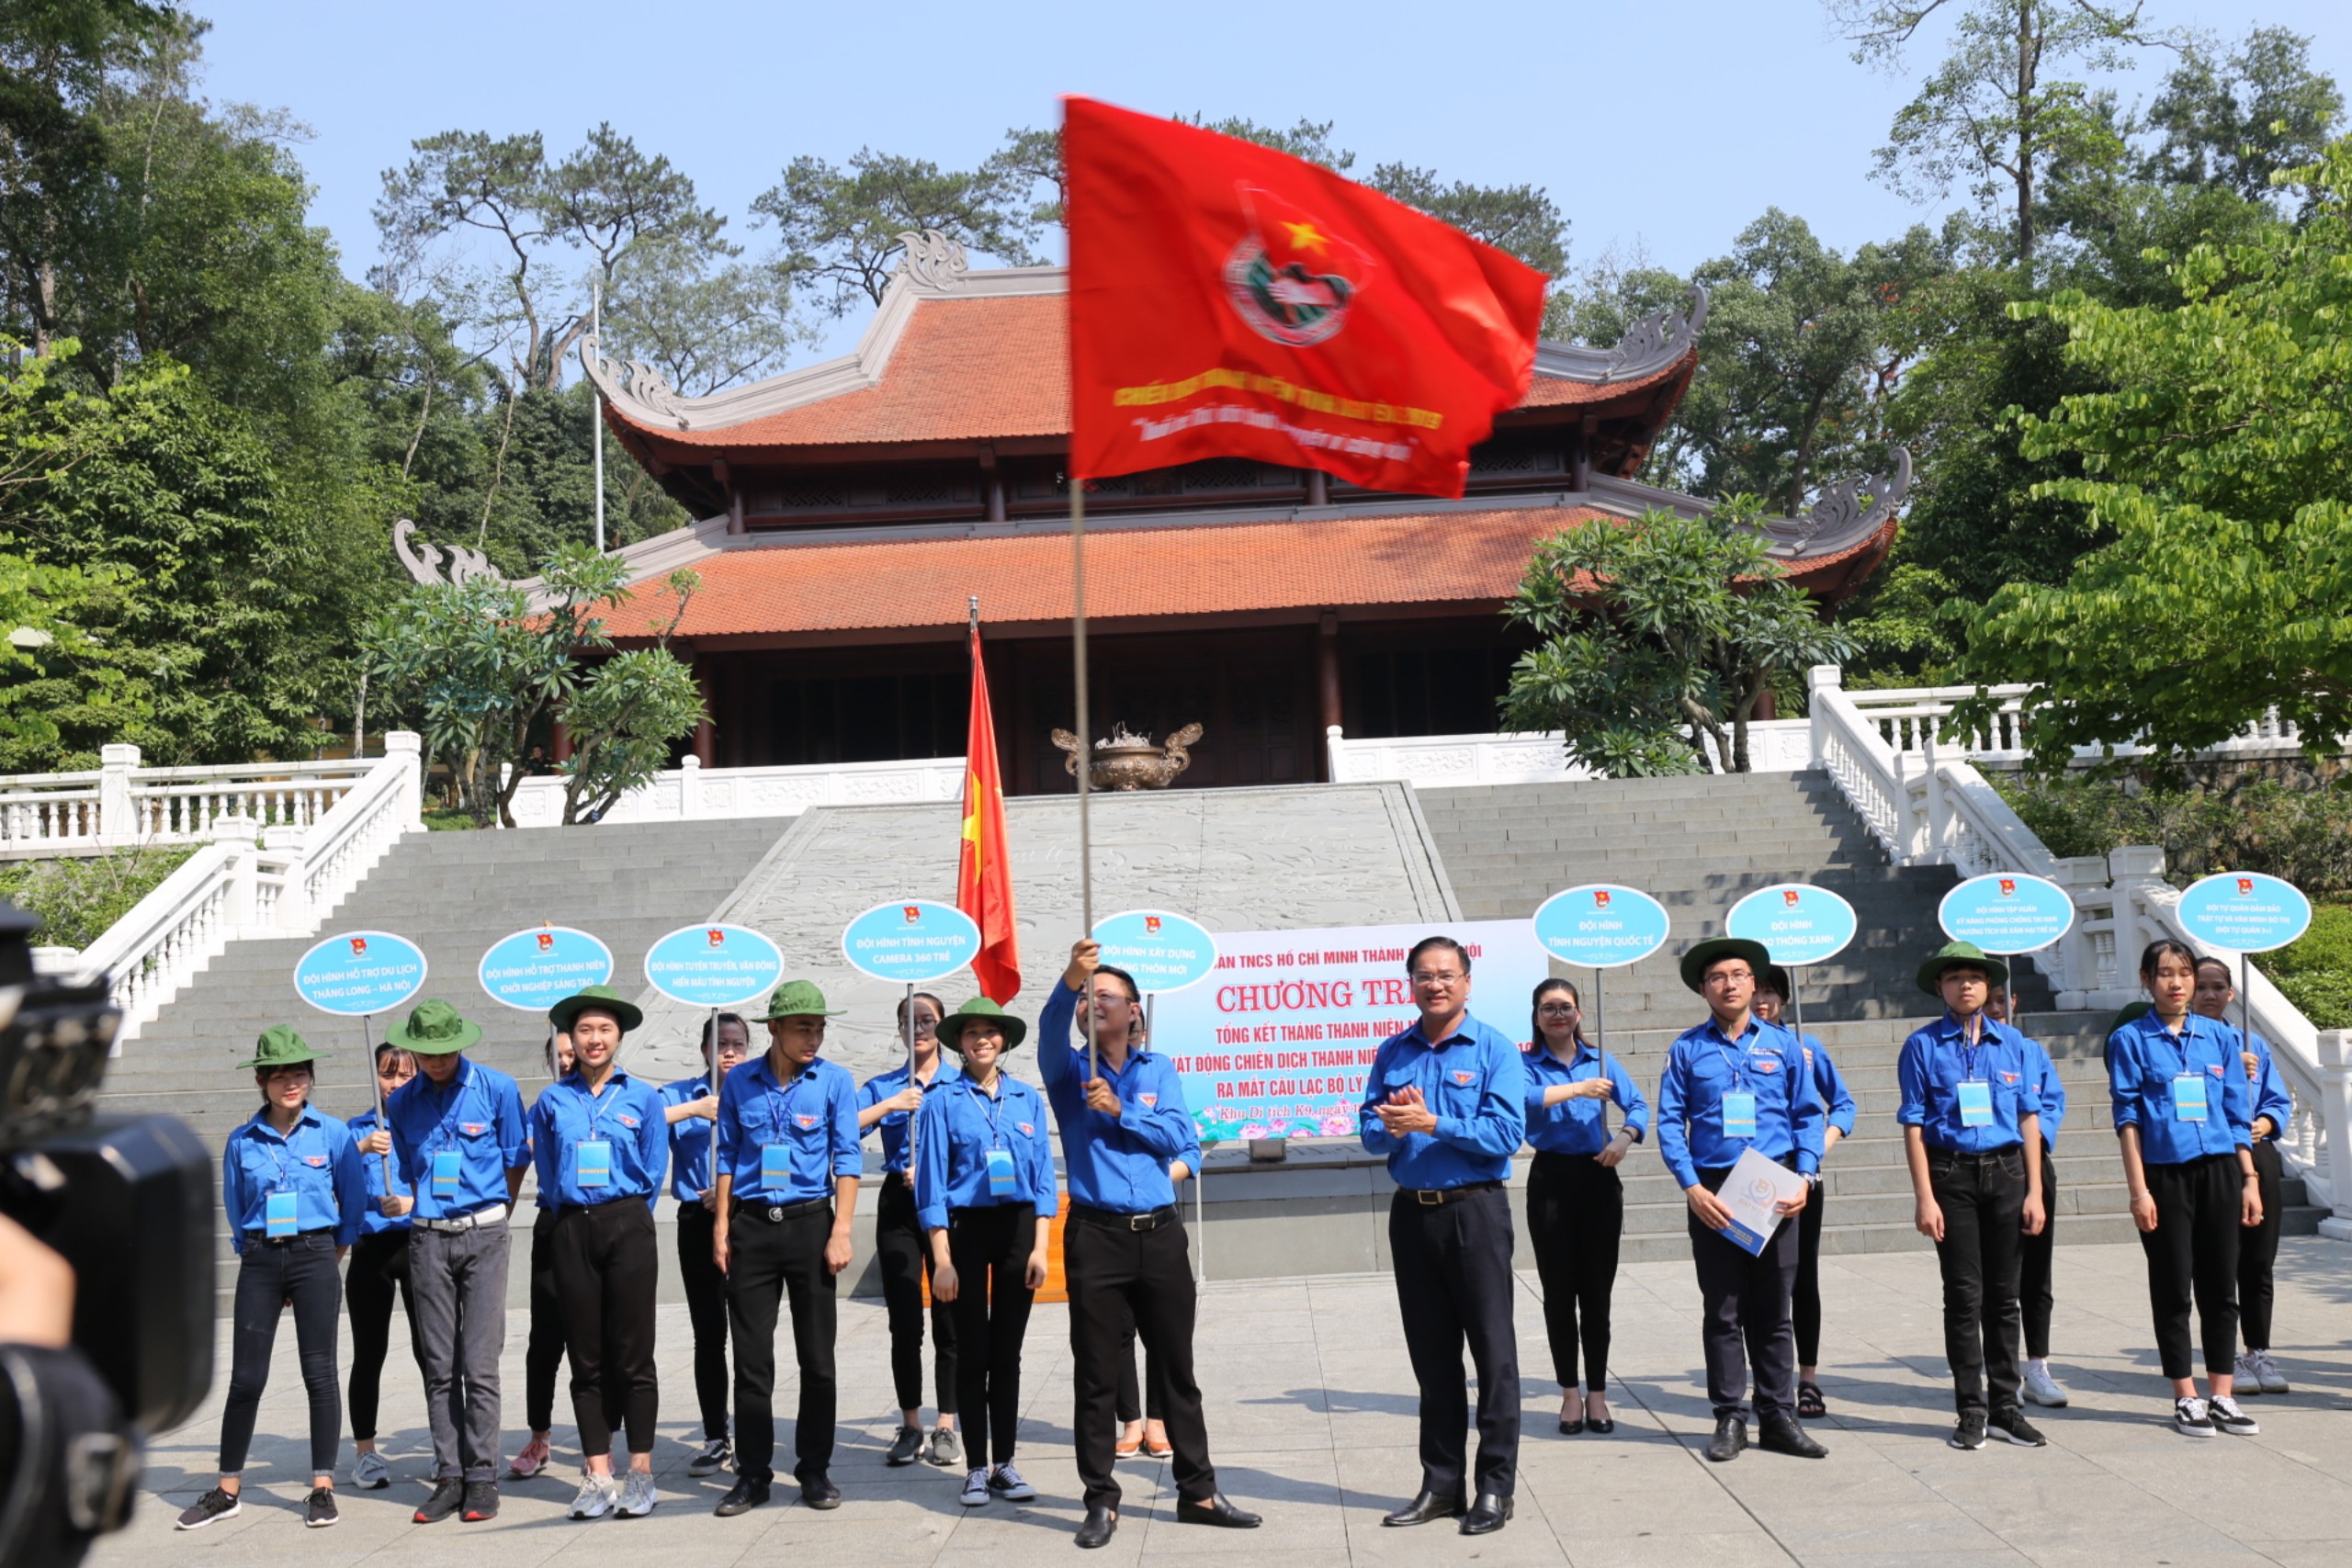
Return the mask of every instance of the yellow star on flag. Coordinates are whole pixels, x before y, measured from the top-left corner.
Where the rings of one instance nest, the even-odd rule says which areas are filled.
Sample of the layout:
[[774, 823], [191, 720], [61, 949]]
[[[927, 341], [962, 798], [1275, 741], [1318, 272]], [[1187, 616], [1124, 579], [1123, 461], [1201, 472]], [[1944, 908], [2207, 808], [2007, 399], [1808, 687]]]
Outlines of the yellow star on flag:
[[1289, 232], [1290, 243], [1293, 249], [1303, 251], [1319, 251], [1329, 248], [1329, 240], [1318, 231], [1311, 221], [1294, 221], [1283, 220], [1282, 224]]
[[976, 772], [967, 774], [967, 798], [970, 803], [970, 814], [963, 818], [960, 837], [974, 845], [974, 864], [976, 874], [985, 869], [987, 863], [983, 820], [987, 802]]

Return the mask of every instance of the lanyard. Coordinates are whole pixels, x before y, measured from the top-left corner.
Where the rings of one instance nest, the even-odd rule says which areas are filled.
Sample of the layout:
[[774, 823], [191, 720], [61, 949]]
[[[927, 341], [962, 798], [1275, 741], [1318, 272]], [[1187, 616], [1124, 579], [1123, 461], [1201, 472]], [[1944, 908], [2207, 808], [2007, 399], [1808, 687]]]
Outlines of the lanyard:
[[618, 1088], [625, 1080], [625, 1075], [616, 1072], [606, 1079], [604, 1093], [590, 1094], [583, 1085], [575, 1088], [574, 1092], [587, 1100], [586, 1111], [589, 1123], [588, 1136], [591, 1141], [600, 1136], [603, 1111], [619, 1100]]
[[[280, 1148], [291, 1153], [292, 1137], [302, 1130], [304, 1122], [299, 1119], [293, 1129], [276, 1144], [264, 1139], [254, 1139], [269, 1155], [278, 1175], [277, 1185], [271, 1190], [294, 1190], [295, 1176], [300, 1171], [289, 1172]], [[265, 1112], [265, 1119], [259, 1125], [267, 1128]]]
[[789, 1106], [800, 1087], [812, 1076], [816, 1064], [812, 1062], [793, 1077], [790, 1083], [781, 1088], [771, 1087], [764, 1090], [780, 1135], [788, 1130]]
[[1971, 1081], [1985, 1081], [1979, 1077], [1979, 1059], [1984, 1054], [1988, 1043], [1997, 1043], [1997, 1037], [1994, 1035], [1988, 1022], [1978, 1039], [1973, 1044], [1969, 1041], [1965, 1022], [1961, 1022], [1959, 1049], [1962, 1060], [1963, 1079]]
[[1745, 1055], [1737, 1050], [1725, 1050], [1720, 1028], [1718, 1025], [1715, 1039], [1715, 1050], [1734, 1075], [1737, 1092], [1747, 1092], [1745, 1073]]
[[[461, 1146], [448, 1133], [461, 1112], [464, 1095], [470, 1083], [470, 1066], [463, 1066], [452, 1079], [448, 1089], [449, 1102], [439, 1117], [432, 1138], [425, 1146], [429, 1150], [437, 1149], [445, 1145], [454, 1147]], [[428, 1088], [438, 1088], [426, 1079]]]
[[991, 1095], [975, 1080], [968, 1080], [969, 1092], [978, 1095], [986, 1103], [986, 1112], [989, 1127], [989, 1148], [994, 1149], [1003, 1147], [999, 1128], [1003, 1101], [1001, 1098], [1003, 1083], [1000, 1073], [998, 1083], [998, 1093]]

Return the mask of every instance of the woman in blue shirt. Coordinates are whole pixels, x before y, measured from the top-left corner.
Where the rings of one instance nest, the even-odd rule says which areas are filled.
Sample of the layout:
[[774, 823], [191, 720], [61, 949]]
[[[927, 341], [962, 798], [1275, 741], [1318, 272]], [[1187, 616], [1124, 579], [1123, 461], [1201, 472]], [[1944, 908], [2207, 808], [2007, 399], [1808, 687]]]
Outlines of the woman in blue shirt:
[[[1620, 1062], [1583, 1040], [1579, 995], [1573, 984], [1556, 977], [1539, 983], [1532, 994], [1532, 1040], [1525, 1061], [1526, 1141], [1537, 1151], [1530, 1168], [1526, 1195], [1529, 1226], [1543, 1287], [1547, 1336], [1563, 1395], [1557, 1427], [1563, 1435], [1614, 1432], [1605, 1396], [1611, 1299], [1623, 1223], [1623, 1186], [1617, 1166], [1647, 1128], [1648, 1104]], [[1607, 1124], [1606, 1105], [1615, 1102], [1622, 1119], [1613, 1134]], [[1577, 1401], [1579, 1344], [1585, 1365], [1584, 1398]]]
[[[2173, 1384], [2176, 1430], [2208, 1438], [2218, 1430], [2253, 1436], [2259, 1428], [2232, 1398], [2237, 1329], [2236, 1282], [2240, 1230], [2262, 1223], [2262, 1199], [2250, 1149], [2249, 1105], [2238, 1032], [2190, 1010], [2198, 959], [2185, 944], [2165, 938], [2147, 944], [2139, 971], [2153, 1010], [2113, 1030], [2106, 1052], [2113, 1112], [2133, 1219], [2145, 1253], [2154, 1327], [2164, 1374]], [[2189, 1317], [2194, 1295], [2211, 1393], [2199, 1399], [2193, 1375]]]
[[309, 1105], [316, 1054], [291, 1027], [278, 1025], [260, 1035], [254, 1057], [240, 1066], [254, 1070], [264, 1107], [228, 1137], [222, 1161], [222, 1206], [240, 1262], [233, 1305], [232, 1368], [222, 1417], [219, 1483], [179, 1516], [175, 1528], [194, 1530], [240, 1512], [242, 1475], [266, 1379], [280, 1313], [291, 1304], [309, 1406], [312, 1481], [306, 1505], [306, 1525], [318, 1529], [337, 1523], [333, 1473], [342, 1426], [335, 1367], [341, 1258], [358, 1236], [367, 1194], [356, 1147], [345, 1124]]
[[[2243, 1037], [2241, 1056], [2249, 1092], [2251, 1153], [2260, 1187], [2262, 1222], [2241, 1232], [2237, 1282], [2241, 1338], [2245, 1348], [2234, 1359], [2233, 1378], [2249, 1393], [2287, 1393], [2290, 1387], [2269, 1354], [2275, 1287], [2274, 1273], [2281, 1224], [2283, 1170], [2277, 1141], [2292, 1113], [2292, 1103], [2267, 1043], [2249, 1031]], [[2224, 1022], [2237, 996], [2228, 964], [2218, 958], [2199, 960], [2191, 1008], [2200, 1016]]]
[[[354, 1349], [346, 1395], [356, 1453], [352, 1480], [362, 1490], [388, 1487], [391, 1475], [375, 1442], [381, 1369], [388, 1354], [391, 1316], [396, 1291], [409, 1325], [412, 1353], [422, 1375], [423, 1359], [408, 1281], [408, 1247], [413, 1220], [405, 1210], [395, 1217], [382, 1213], [384, 1198], [392, 1197], [398, 1209], [413, 1201], [390, 1156], [391, 1141], [372, 1108], [347, 1123], [360, 1154], [368, 1201], [358, 1237], [348, 1258], [345, 1290]], [[388, 1042], [376, 1045], [374, 1068], [385, 1100], [416, 1074], [415, 1060], [410, 1053]]]
[[954, 1306], [957, 1346], [958, 1405], [966, 1424], [969, 1467], [960, 1500], [965, 1506], [985, 1506], [992, 1495], [1021, 1503], [1037, 1495], [1014, 1467], [1023, 1343], [1034, 1293], [1046, 1277], [1050, 1224], [1058, 1202], [1043, 1099], [1035, 1089], [1001, 1074], [1001, 1056], [1025, 1038], [1026, 1025], [983, 996], [967, 1002], [939, 1024], [939, 1041], [962, 1057], [962, 1076], [925, 1094], [917, 1123], [915, 1201], [932, 1249], [933, 1296]]
[[[1792, 1315], [1798, 1357], [1797, 1413], [1809, 1420], [1826, 1416], [1826, 1401], [1817, 1381], [1822, 1315], [1819, 1284], [1819, 1263], [1826, 1194], [1823, 1178], [1817, 1170], [1812, 1179], [1812, 1198], [1799, 1215], [1797, 1272], [1792, 1300]], [[1806, 1033], [1800, 1042], [1816, 1095], [1826, 1112], [1823, 1154], [1824, 1162], [1838, 1142], [1853, 1134], [1857, 1103], [1820, 1040]], [[1757, 1018], [1780, 1025], [1791, 985], [1785, 969], [1774, 964], [1758, 982], [1751, 1006]]]
[[858, 1123], [861, 1138], [879, 1128], [885, 1168], [875, 1235], [888, 1324], [892, 1376], [900, 1411], [900, 1428], [885, 1456], [887, 1465], [906, 1465], [921, 1458], [945, 1468], [962, 1457], [956, 1428], [957, 1363], [953, 1314], [934, 1294], [931, 1308], [938, 1420], [926, 1450], [921, 1418], [923, 1324], [923, 1284], [931, 1256], [914, 1203], [908, 1137], [925, 1094], [939, 1079], [938, 1024], [947, 1010], [936, 997], [919, 991], [898, 1005], [899, 1041], [907, 1041], [911, 1005], [912, 1065], [902, 1061], [865, 1082], [859, 1096]]

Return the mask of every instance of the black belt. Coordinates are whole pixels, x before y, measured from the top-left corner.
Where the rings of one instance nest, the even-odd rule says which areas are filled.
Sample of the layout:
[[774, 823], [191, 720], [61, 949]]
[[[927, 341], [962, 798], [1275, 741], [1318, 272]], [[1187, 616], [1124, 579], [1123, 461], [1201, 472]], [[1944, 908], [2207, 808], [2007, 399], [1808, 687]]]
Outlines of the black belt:
[[1137, 1234], [1148, 1234], [1180, 1220], [1179, 1210], [1172, 1204], [1144, 1213], [1126, 1213], [1073, 1202], [1069, 1210], [1070, 1217], [1103, 1228]]
[[2023, 1145], [2012, 1145], [1999, 1149], [1982, 1151], [1965, 1151], [1928, 1146], [1928, 1156], [1930, 1164], [1955, 1164], [1963, 1162], [1983, 1164], [2022, 1153]]
[[1399, 1195], [1422, 1207], [1439, 1207], [1460, 1201], [1476, 1192], [1501, 1190], [1504, 1184], [1498, 1179], [1445, 1189], [1434, 1190], [1419, 1190], [1399, 1189]]
[[833, 1202], [829, 1195], [781, 1204], [764, 1203], [737, 1200], [734, 1203], [734, 1216], [738, 1218], [748, 1217], [772, 1224], [779, 1224], [822, 1210], [829, 1210]]
[[[631, 1201], [644, 1204], [648, 1194], [638, 1193], [621, 1195], [594, 1203], [576, 1204], [551, 1204], [548, 1207], [560, 1217], [570, 1213], [587, 1213], [603, 1210]], [[699, 1207], [698, 1201], [693, 1206]]]
[[334, 1227], [320, 1227], [300, 1232], [288, 1236], [270, 1236], [264, 1231], [247, 1230], [243, 1234], [247, 1246], [287, 1247], [309, 1237], [334, 1235]]

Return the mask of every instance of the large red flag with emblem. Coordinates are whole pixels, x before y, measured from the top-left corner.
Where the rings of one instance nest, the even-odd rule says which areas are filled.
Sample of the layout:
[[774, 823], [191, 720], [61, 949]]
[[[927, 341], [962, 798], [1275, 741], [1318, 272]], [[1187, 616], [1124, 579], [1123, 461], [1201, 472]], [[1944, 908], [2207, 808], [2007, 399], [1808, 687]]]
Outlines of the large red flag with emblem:
[[1321, 469], [1364, 487], [1453, 497], [1463, 494], [1471, 447], [1488, 434], [1495, 414], [1518, 403], [1530, 383], [1547, 279], [1541, 273], [1445, 224], [1308, 162], [1217, 133], [1072, 96], [1065, 104], [1074, 475], [1092, 479], [1227, 456]]
[[1010, 1002], [1022, 987], [1014, 901], [1007, 853], [1003, 797], [988, 685], [978, 626], [969, 632], [972, 677], [956, 906], [978, 925], [982, 944], [971, 965], [980, 994], [1001, 1004]]

